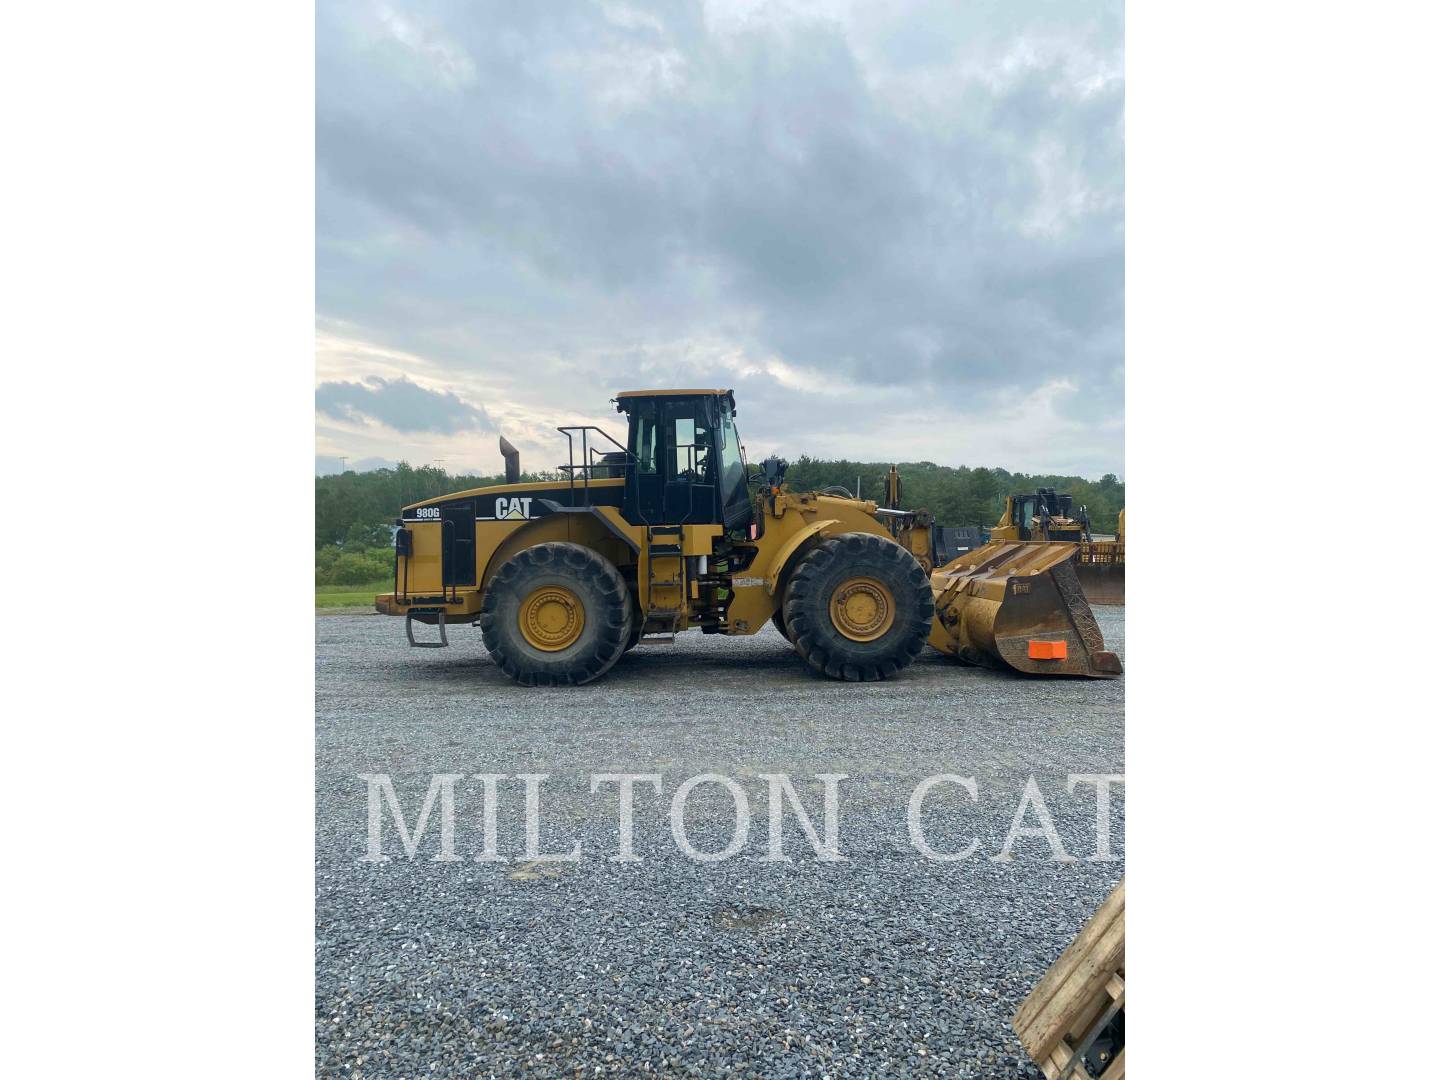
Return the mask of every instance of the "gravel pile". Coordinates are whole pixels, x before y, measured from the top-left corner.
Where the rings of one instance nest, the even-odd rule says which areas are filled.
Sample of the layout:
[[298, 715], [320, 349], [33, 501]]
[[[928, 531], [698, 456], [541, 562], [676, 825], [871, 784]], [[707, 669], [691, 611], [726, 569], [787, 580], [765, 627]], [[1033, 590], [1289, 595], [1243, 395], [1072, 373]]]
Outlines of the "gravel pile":
[[[1086, 862], [1096, 847], [1095, 787], [1066, 791], [1067, 773], [1123, 773], [1123, 682], [1032, 680], [964, 667], [929, 651], [896, 681], [858, 686], [818, 680], [773, 629], [744, 640], [682, 635], [674, 645], [637, 648], [597, 685], [529, 691], [511, 684], [487, 659], [477, 630], [451, 628], [451, 650], [407, 650], [401, 621], [366, 615], [317, 618], [317, 1054], [320, 1076], [423, 1077], [530, 1075], [856, 1076], [900, 1072], [954, 1076], [1039, 1076], [1008, 1026], [1013, 1010], [1124, 872], [1122, 862]], [[482, 783], [467, 779], [455, 784], [456, 862], [437, 862], [440, 805], [412, 861], [385, 812], [382, 841], [390, 862], [367, 863], [367, 774], [388, 774], [411, 826], [433, 774], [541, 773], [541, 851], [582, 850], [578, 863], [532, 863], [524, 858], [524, 783], [500, 780], [496, 834], [504, 863], [482, 863]], [[731, 777], [749, 797], [749, 840], [732, 859], [701, 864], [684, 857], [670, 831], [670, 797], [685, 779], [706, 772]], [[766, 773], [787, 773], [817, 826], [823, 821], [819, 773], [848, 773], [840, 786], [840, 862], [820, 862], [788, 808], [784, 820], [785, 862], [764, 862], [769, 834]], [[978, 839], [977, 854], [957, 863], [928, 862], [912, 847], [905, 819], [910, 793], [921, 779], [941, 772], [976, 778], [978, 802], [948, 784], [925, 800], [924, 829], [935, 848], [952, 851]], [[1019, 838], [1010, 861], [994, 861], [1032, 774], [1067, 850], [1081, 861], [1057, 864], [1044, 837]], [[695, 789], [684, 814], [690, 843], [704, 851], [724, 849], [736, 824], [731, 796], [710, 783]], [[634, 864], [608, 861], [618, 850], [616, 785], [590, 792], [591, 773], [661, 773], [663, 791], [636, 786]], [[1108, 645], [1124, 657], [1123, 608], [1095, 609]], [[1124, 787], [1114, 789], [1111, 847], [1123, 856]]]

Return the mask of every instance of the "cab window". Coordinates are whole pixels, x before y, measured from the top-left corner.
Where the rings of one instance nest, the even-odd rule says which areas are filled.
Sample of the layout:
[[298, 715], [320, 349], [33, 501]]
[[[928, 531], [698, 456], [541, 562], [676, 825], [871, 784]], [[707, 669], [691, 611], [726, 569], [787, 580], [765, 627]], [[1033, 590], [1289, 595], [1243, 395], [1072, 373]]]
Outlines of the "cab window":
[[656, 470], [656, 435], [657, 425], [653, 415], [643, 415], [638, 418], [637, 445], [638, 471], [643, 474], [654, 474]]
[[713, 438], [713, 433], [704, 418], [693, 415], [693, 407], [686, 407], [683, 415], [671, 414], [670, 444], [671, 450], [671, 480], [695, 483], [709, 483]]
[[738, 433], [733, 418], [727, 414], [723, 416], [721, 427], [721, 442], [719, 454], [721, 475], [720, 482], [723, 503], [727, 505], [747, 498], [748, 494], [744, 480], [744, 467]]

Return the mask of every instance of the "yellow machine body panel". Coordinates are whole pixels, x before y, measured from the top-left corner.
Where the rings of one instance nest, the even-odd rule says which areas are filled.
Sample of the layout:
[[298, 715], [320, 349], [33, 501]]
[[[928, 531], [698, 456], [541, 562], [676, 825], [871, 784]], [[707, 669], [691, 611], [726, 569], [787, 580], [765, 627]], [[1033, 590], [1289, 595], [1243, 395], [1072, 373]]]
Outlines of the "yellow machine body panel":
[[442, 527], [440, 522], [418, 524], [413, 531], [413, 541], [412, 552], [406, 559], [409, 577], [409, 586], [412, 591], [423, 593], [438, 593], [441, 589], [441, 537]]
[[[625, 537], [638, 546], [642, 530], [626, 524], [616, 506], [594, 506], [593, 513], [535, 515], [535, 499], [568, 490], [568, 484], [554, 481], [495, 485], [461, 491], [407, 505], [402, 511], [403, 528], [409, 533], [410, 551], [401, 553], [397, 548], [394, 591], [376, 596], [376, 610], [384, 614], [403, 615], [412, 608], [444, 611], [448, 620], [458, 620], [479, 614], [485, 583], [509, 557], [525, 547], [555, 541], [579, 543], [595, 549], [620, 566], [635, 560]], [[442, 578], [443, 531], [451, 522], [421, 517], [457, 505], [473, 505], [473, 563], [465, 584], [445, 583]], [[616, 477], [589, 480], [592, 492], [618, 495], [625, 481]], [[433, 621], [433, 614], [427, 614], [422, 621]]]
[[778, 548], [773, 548], [773, 544], [761, 544], [757, 562], [764, 562], [764, 587], [766, 592], [773, 596], [780, 590], [781, 578], [785, 566], [801, 547], [811, 539], [838, 530], [841, 522], [833, 517], [810, 521], [796, 531], [791, 531]]
[[1007, 495], [1001, 517], [989, 531], [990, 539], [994, 541], [1012, 541], [1020, 539], [1020, 528], [1015, 522], [1014, 496]]
[[628, 536], [633, 544], [640, 545], [644, 530], [628, 525], [613, 507], [597, 507], [594, 514], [554, 514], [529, 521], [477, 522], [476, 535], [477, 566], [480, 571], [481, 589], [492, 578], [501, 565], [517, 552], [525, 548], [548, 542], [567, 542], [580, 544], [598, 551], [618, 567], [635, 562], [633, 550], [624, 538]]
[[[425, 610], [416, 618], [433, 623], [435, 611], [443, 610], [450, 622], [478, 615], [486, 585], [505, 562], [523, 549], [550, 542], [575, 543], [597, 551], [617, 567], [633, 570], [637, 604], [645, 613], [655, 608], [680, 608], [676, 630], [690, 626], [687, 603], [695, 598], [685, 562], [692, 557], [710, 556], [724, 528], [709, 524], [674, 526], [683, 552], [681, 557], [651, 555], [648, 528], [628, 523], [621, 514], [617, 499], [624, 486], [624, 478], [601, 478], [588, 480], [589, 498], [612, 492], [618, 504], [579, 507], [586, 512], [535, 513], [534, 500], [564, 488], [566, 496], [585, 495], [588, 486], [540, 482], [494, 485], [461, 491], [408, 505], [401, 513], [412, 544], [408, 553], [397, 554], [395, 591], [376, 596], [376, 611], [399, 616], [414, 608]], [[459, 502], [475, 504], [473, 584], [447, 584], [442, 581], [443, 521], [416, 519], [417, 515]]]
[[[403, 511], [412, 511], [450, 501], [471, 498], [490, 500], [502, 497], [533, 497], [539, 493], [554, 492], [561, 488], [569, 490], [565, 481], [540, 481], [496, 485], [467, 489], [407, 505]], [[597, 478], [589, 480], [589, 487], [596, 490], [619, 489], [623, 487], [624, 478]], [[494, 514], [498, 508], [500, 517], [509, 513], [509, 506], [497, 508], [493, 502], [479, 508]], [[583, 486], [577, 481], [576, 488], [583, 490]]]
[[850, 532], [863, 532], [894, 540], [874, 515], [875, 503], [816, 493], [794, 493], [784, 490], [761, 495], [760, 535], [753, 542], [757, 552], [748, 569], [735, 576], [725, 632], [734, 635], [752, 634], [761, 629], [780, 607], [788, 574], [813, 543], [823, 538]]

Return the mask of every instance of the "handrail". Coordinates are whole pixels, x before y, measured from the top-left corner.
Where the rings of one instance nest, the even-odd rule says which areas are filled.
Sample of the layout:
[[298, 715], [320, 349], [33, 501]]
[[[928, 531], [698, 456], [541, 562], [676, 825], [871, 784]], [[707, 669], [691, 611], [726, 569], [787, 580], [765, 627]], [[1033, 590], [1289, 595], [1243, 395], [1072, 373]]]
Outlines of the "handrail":
[[[555, 429], [566, 437], [568, 464], [558, 466], [558, 470], [566, 474], [571, 506], [575, 506], [576, 479], [578, 474], [585, 505], [590, 506], [590, 481], [596, 469], [602, 467], [609, 469], [619, 468], [625, 471], [627, 481], [633, 475], [638, 482], [639, 459], [629, 448], [621, 444], [603, 429], [593, 425], [567, 425]], [[589, 432], [595, 432], [625, 456], [624, 462], [607, 462], [594, 460], [594, 455], [602, 454], [602, 448], [590, 445]], [[713, 491], [719, 485], [694, 481], [687, 483], [688, 505], [682, 517], [682, 523], [689, 522], [695, 512], [695, 488], [704, 487]], [[687, 451], [689, 471], [698, 475], [697, 446], [693, 443], [674, 449]], [[575, 434], [580, 436], [582, 462], [575, 464]], [[637, 497], [636, 510], [645, 526], [652, 524], [640, 509], [640, 501]]]
[[[590, 481], [596, 468], [601, 467], [614, 468], [618, 465], [627, 471], [633, 465], [638, 466], [638, 458], [625, 446], [616, 441], [609, 433], [594, 425], [571, 425], [558, 427], [558, 431], [566, 437], [568, 464], [557, 467], [567, 476], [571, 507], [575, 506], [576, 473], [580, 475], [585, 506], [590, 506]], [[622, 463], [595, 461], [594, 455], [602, 452], [600, 448], [589, 445], [589, 435], [592, 431], [601, 436], [625, 456], [627, 460]], [[575, 453], [574, 442], [576, 432], [581, 436], [581, 462], [578, 466], [574, 461]]]
[[[441, 598], [446, 603], [459, 603], [457, 582], [446, 582], [447, 573], [451, 578], [458, 577], [455, 567], [455, 534], [456, 526], [453, 519], [447, 516], [441, 518]], [[448, 544], [446, 530], [447, 526], [450, 530]]]

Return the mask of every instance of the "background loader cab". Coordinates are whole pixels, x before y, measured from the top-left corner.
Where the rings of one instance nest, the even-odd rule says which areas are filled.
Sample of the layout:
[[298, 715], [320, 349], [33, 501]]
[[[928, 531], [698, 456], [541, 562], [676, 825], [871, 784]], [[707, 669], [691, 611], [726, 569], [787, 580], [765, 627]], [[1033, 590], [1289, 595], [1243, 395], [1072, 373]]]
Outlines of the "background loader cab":
[[736, 409], [731, 391], [674, 390], [625, 392], [615, 398], [617, 411], [627, 415], [629, 427], [623, 517], [636, 525], [720, 525], [728, 531], [747, 527], [752, 520], [752, 506], [746, 479], [746, 467], [734, 418]]
[[1007, 496], [1001, 519], [991, 531], [991, 539], [998, 540], [1083, 542], [1091, 539], [1088, 516], [1082, 506], [1077, 517], [1072, 517], [1072, 495], [1058, 493], [1052, 488], [1040, 488], [1034, 493], [1020, 494]]

